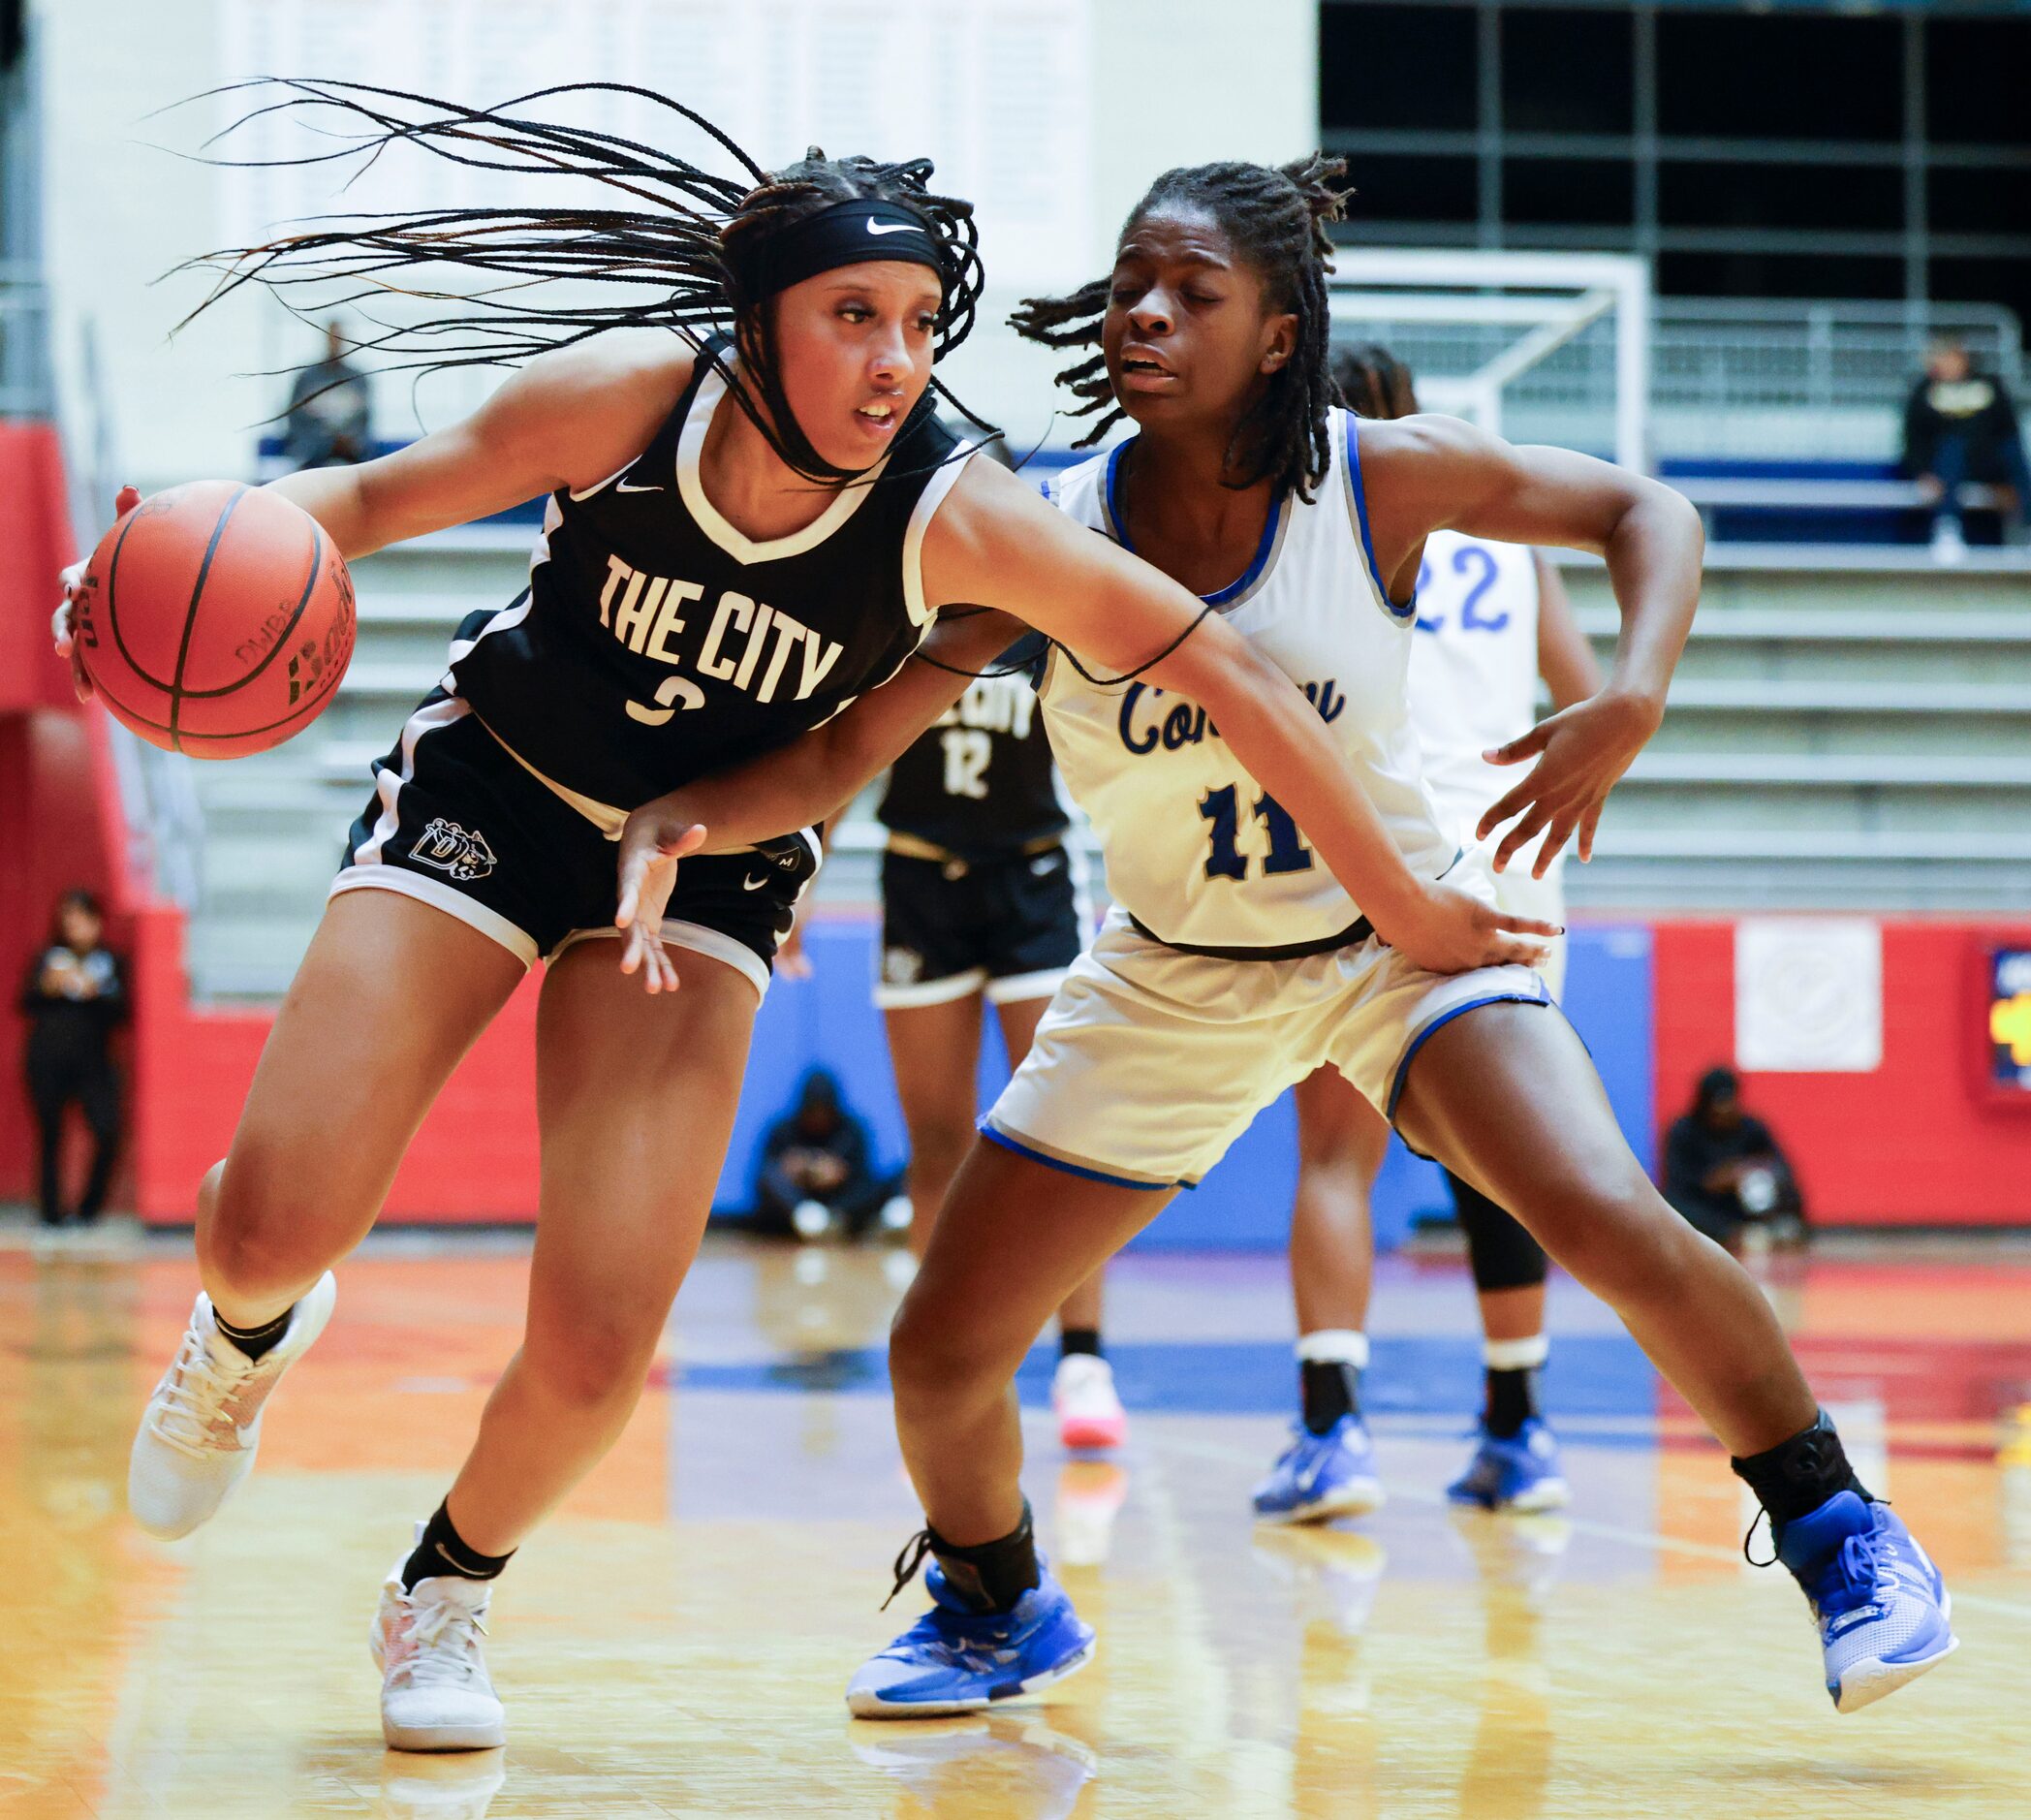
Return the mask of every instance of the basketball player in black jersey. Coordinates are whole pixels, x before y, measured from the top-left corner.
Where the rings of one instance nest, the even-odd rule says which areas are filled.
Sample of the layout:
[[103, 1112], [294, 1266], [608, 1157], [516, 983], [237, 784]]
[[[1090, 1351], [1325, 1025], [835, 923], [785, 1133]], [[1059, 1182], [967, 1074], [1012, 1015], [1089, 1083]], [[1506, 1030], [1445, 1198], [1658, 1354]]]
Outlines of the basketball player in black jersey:
[[[541, 957], [547, 959], [537, 1028], [542, 1202], [524, 1342], [502, 1375], [454, 1486], [388, 1578], [373, 1634], [389, 1742], [426, 1750], [498, 1745], [505, 1724], [478, 1648], [491, 1583], [523, 1538], [612, 1444], [629, 1415], [708, 1212], [769, 960], [814, 861], [804, 834], [695, 863], [652, 927], [614, 895], [618, 813], [734, 757], [780, 748], [897, 672], [944, 605], [1002, 607], [1113, 672], [1139, 671], [1200, 701], [1391, 936], [1432, 966], [1462, 968], [1536, 952], [1518, 934], [1550, 932], [1407, 871], [1304, 698], [1172, 581], [1065, 519], [1015, 476], [956, 450], [930, 413], [931, 365], [969, 327], [980, 277], [967, 204], [929, 193], [930, 167], [809, 157], [773, 176], [751, 164], [734, 180], [606, 134], [480, 110], [327, 82], [296, 85], [297, 99], [359, 124], [367, 154], [400, 143], [548, 180], [571, 174], [624, 192], [624, 205], [447, 211], [337, 226], [234, 256], [226, 284], [401, 273], [422, 296], [446, 293], [402, 269], [453, 264], [524, 280], [485, 287], [473, 311], [378, 343], [442, 361], [446, 346], [535, 356], [471, 419], [377, 461], [277, 481], [349, 557], [547, 495], [526, 599], [460, 627], [444, 683], [407, 724], [353, 833], [338, 884], [266, 1045], [229, 1154], [196, 1195], [201, 1292], [180, 1348], [147, 1405], [134, 1449], [129, 1500], [144, 1527], [169, 1537], [198, 1528], [251, 1468], [266, 1398], [332, 1311], [331, 1267], [371, 1228], [407, 1144], [458, 1061]], [[915, 732], [960, 693], [947, 671], [915, 664], [892, 683]], [[605, 273], [645, 303], [544, 305], [527, 280]], [[950, 661], [979, 669], [1012, 635], [957, 625]], [[646, 996], [598, 938], [624, 925]]]

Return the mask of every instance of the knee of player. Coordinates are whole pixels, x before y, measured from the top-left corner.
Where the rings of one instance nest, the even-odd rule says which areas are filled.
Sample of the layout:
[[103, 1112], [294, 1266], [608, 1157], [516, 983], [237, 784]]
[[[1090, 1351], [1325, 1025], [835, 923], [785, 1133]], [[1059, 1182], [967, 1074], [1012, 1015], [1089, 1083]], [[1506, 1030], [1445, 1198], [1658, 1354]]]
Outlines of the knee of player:
[[1657, 1286], [1684, 1264], [1685, 1240], [1693, 1235], [1639, 1170], [1577, 1170], [1548, 1202], [1543, 1217], [1532, 1223], [1553, 1258], [1575, 1277], [1602, 1294]]
[[992, 1364], [972, 1327], [913, 1295], [906, 1296], [891, 1326], [890, 1368], [893, 1392], [899, 1403], [910, 1404], [948, 1397], [989, 1369]]
[[939, 1115], [919, 1119], [911, 1128], [911, 1168], [919, 1174], [933, 1173], [949, 1180], [974, 1141], [975, 1128], [969, 1112], [953, 1115]]
[[525, 1367], [535, 1370], [551, 1397], [567, 1406], [585, 1409], [605, 1408], [619, 1399], [631, 1399], [640, 1394], [653, 1360], [662, 1323], [649, 1330], [644, 1323], [595, 1316], [574, 1324], [557, 1343], [544, 1344], [533, 1332], [524, 1347]]

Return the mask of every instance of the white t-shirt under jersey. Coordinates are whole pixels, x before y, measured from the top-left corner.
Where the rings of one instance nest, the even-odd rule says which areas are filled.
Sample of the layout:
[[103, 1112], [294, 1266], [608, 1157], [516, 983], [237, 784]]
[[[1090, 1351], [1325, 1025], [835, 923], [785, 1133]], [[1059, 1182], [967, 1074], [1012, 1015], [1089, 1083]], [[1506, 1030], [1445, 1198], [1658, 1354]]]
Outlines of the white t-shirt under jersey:
[[[1145, 928], [1166, 942], [1189, 947], [1273, 950], [1325, 940], [1354, 926], [1361, 912], [1283, 811], [1249, 776], [1200, 707], [1141, 682], [1093, 684], [1055, 649], [1041, 692], [1049, 738], [1067, 787], [1090, 819], [1105, 854], [1110, 893]], [[1414, 610], [1393, 608], [1376, 575], [1360, 485], [1357, 419], [1333, 412], [1330, 465], [1309, 505], [1289, 497], [1271, 517], [1254, 559], [1237, 581], [1208, 598], [1232, 626], [1305, 690], [1411, 868], [1435, 879], [1454, 859], [1457, 842], [1442, 832], [1422, 776], [1408, 693]], [[1064, 472], [1047, 489], [1061, 510], [1126, 546], [1117, 505], [1123, 445]]]

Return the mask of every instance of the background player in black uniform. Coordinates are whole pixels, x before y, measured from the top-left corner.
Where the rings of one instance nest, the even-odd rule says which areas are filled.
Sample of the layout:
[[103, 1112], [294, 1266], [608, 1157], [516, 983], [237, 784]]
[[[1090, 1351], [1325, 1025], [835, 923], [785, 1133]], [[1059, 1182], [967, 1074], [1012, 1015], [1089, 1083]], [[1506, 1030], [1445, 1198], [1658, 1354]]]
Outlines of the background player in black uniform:
[[[433, 212], [317, 231], [234, 256], [231, 282], [368, 275], [451, 261], [523, 281], [484, 286], [470, 323], [454, 316], [381, 344], [494, 359], [554, 342], [468, 421], [378, 461], [277, 481], [349, 556], [549, 494], [529, 599], [460, 632], [448, 678], [383, 764], [343, 876], [267, 1040], [230, 1155], [200, 1187], [197, 1239], [204, 1294], [141, 1422], [130, 1480], [131, 1507], [158, 1534], [184, 1534], [208, 1519], [251, 1466], [265, 1398], [329, 1318], [332, 1266], [368, 1231], [420, 1118], [539, 953], [550, 956], [537, 1029], [543, 1188], [526, 1331], [451, 1492], [389, 1577], [374, 1632], [387, 1737], [407, 1748], [488, 1746], [505, 1729], [477, 1644], [491, 1577], [621, 1431], [702, 1232], [733, 1120], [763, 973], [812, 860], [809, 841], [746, 848], [695, 867], [651, 922], [615, 894], [610, 812], [683, 783], [704, 764], [787, 743], [898, 669], [941, 605], [1005, 607], [1116, 673], [1138, 668], [1204, 703], [1233, 745], [1392, 928], [1433, 965], [1472, 965], [1519, 947], [1483, 904], [1407, 873], [1304, 699], [1172, 582], [1066, 520], [1012, 474], [953, 456], [926, 403], [933, 360], [966, 332], [979, 282], [967, 204], [927, 194], [929, 167], [824, 159], [731, 181], [612, 136], [371, 91], [310, 84], [312, 104], [372, 121], [368, 151], [399, 141], [551, 179], [591, 176], [626, 193], [626, 205]], [[605, 272], [641, 303], [545, 305], [527, 280]], [[919, 729], [960, 693], [947, 673], [917, 665], [896, 685]], [[647, 966], [647, 996], [586, 935], [625, 926], [627, 969]], [[1003, 645], [959, 627], [952, 653], [979, 667]], [[736, 339], [695, 344], [671, 329], [724, 321]]]
[[[1091, 930], [1080, 856], [1065, 841], [1069, 823], [1032, 682], [1005, 660], [1002, 673], [982, 677], [892, 766], [876, 814], [889, 832], [882, 866], [883, 931], [874, 999], [883, 1014], [910, 1144], [911, 1247], [922, 1258], [947, 1189], [975, 1135], [977, 1068], [984, 1002], [996, 1011], [1011, 1069], [1026, 1055], [1043, 1012]], [[1080, 1285], [1059, 1308], [1061, 1352], [1051, 1396], [1065, 1446], [1078, 1449], [1118, 1447], [1125, 1438], [1125, 1420], [1102, 1348], [1102, 1271]]]

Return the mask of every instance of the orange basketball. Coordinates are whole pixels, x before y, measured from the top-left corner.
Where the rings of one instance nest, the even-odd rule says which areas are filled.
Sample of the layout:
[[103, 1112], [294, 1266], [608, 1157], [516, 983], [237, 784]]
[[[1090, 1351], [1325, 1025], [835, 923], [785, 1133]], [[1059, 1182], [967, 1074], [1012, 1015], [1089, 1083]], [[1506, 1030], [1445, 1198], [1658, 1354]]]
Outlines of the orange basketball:
[[172, 487], [144, 499], [107, 533], [92, 554], [74, 619], [84, 666], [98, 697], [120, 723], [157, 746], [202, 758], [230, 758], [270, 749], [301, 730], [333, 699], [353, 652], [356, 600], [348, 569], [328, 535], [308, 513], [273, 491], [207, 480]]

